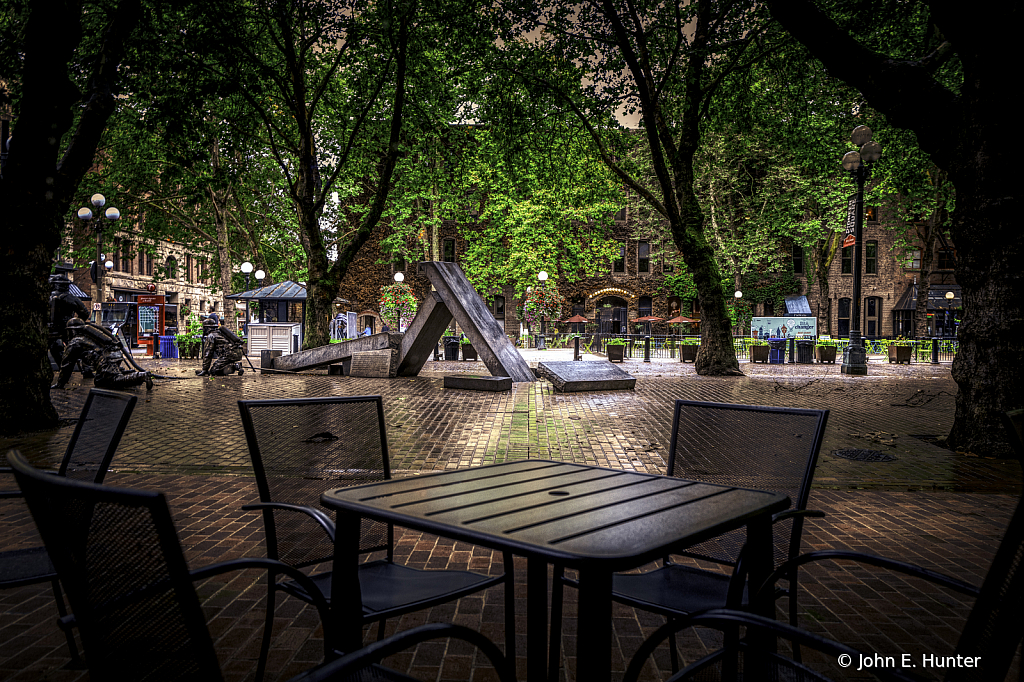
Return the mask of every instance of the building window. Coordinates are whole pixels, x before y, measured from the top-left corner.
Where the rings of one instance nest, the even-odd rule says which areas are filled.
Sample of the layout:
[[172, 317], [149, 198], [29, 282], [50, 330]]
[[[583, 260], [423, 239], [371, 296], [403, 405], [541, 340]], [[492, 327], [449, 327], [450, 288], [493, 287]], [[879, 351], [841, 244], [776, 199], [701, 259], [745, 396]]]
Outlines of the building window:
[[940, 248], [938, 251], [938, 270], [953, 270], [955, 267], [955, 251], [950, 248]]
[[865, 245], [865, 274], [878, 275], [878, 267], [877, 258], [878, 246], [877, 241], [868, 241]]
[[681, 315], [681, 299], [676, 296], [672, 296], [667, 299], [670, 319]]
[[186, 254], [185, 257], [184, 278], [186, 282], [193, 282], [193, 274], [192, 270], [193, 266], [193, 259], [191, 254]]
[[177, 280], [178, 276], [178, 272], [177, 261], [173, 256], [169, 256], [166, 260], [166, 268], [167, 278], [171, 280]]
[[803, 253], [803, 249], [800, 245], [794, 244], [792, 257], [793, 271], [794, 274], [804, 274]]
[[638, 317], [652, 316], [652, 297], [648, 296], [641, 296], [638, 300]]
[[912, 249], [907, 252], [907, 256], [904, 265], [905, 268], [912, 269], [920, 269], [921, 265], [921, 253], [920, 249]]
[[114, 238], [113, 243], [113, 252], [110, 258], [113, 263], [113, 271], [121, 271], [121, 257], [120, 259], [121, 242], [120, 238]]
[[765, 301], [763, 304], [763, 315], [766, 317], [770, 317], [774, 316], [774, 301]]
[[842, 248], [841, 261], [841, 274], [852, 274], [853, 270], [853, 246], [851, 246]]
[[638, 243], [638, 272], [643, 273], [650, 273], [650, 242], [642, 241]]
[[626, 221], [627, 217], [627, 210], [625, 207], [617, 211], [614, 215], [614, 220], [617, 221], [622, 222]]
[[[141, 275], [146, 274], [146, 264], [147, 254], [141, 251], [140, 251], [138, 255], [138, 273]], [[151, 256], [150, 258], [150, 264], [151, 262]]]
[[870, 337], [876, 337], [881, 331], [881, 325], [880, 321], [882, 309], [882, 299], [879, 297], [867, 297], [865, 300], [865, 323], [866, 335]]
[[493, 312], [496, 319], [504, 319], [505, 315], [505, 296], [495, 295], [493, 301]]
[[613, 273], [625, 273], [625, 254], [626, 248], [624, 243], [620, 243], [619, 250], [619, 257], [613, 261]]
[[878, 222], [878, 207], [870, 206], [866, 208], [866, 220], [870, 222]]
[[455, 239], [443, 239], [442, 254], [442, 258], [443, 262], [455, 262]]
[[673, 247], [666, 245], [664, 249], [662, 272], [667, 274], [674, 272], [674, 264], [677, 257], [677, 253]]
[[849, 336], [850, 330], [850, 321], [851, 299], [847, 298], [840, 298], [838, 302], [838, 334], [841, 338]]

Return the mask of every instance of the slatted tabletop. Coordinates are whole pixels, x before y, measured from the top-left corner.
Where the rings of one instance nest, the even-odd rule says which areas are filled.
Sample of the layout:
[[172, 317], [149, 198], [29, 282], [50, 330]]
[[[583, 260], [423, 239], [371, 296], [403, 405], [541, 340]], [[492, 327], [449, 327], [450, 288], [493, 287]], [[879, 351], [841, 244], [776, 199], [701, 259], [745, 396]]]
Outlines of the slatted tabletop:
[[681, 479], [546, 460], [526, 460], [328, 491], [322, 497], [324, 505], [427, 532], [529, 556], [539, 556], [574, 567], [601, 561], [609, 571], [630, 568], [656, 557], [674, 545], [688, 545], [743, 525], [749, 517], [788, 507], [788, 497], [770, 492], [698, 483]]
[[[325, 506], [339, 512], [337, 557], [355, 553], [343, 543], [352, 541], [361, 516], [528, 557], [527, 634], [528, 680], [543, 680], [547, 655], [547, 563], [556, 562], [580, 570], [580, 636], [579, 679], [608, 680], [610, 647], [599, 645], [611, 637], [611, 573], [637, 567], [668, 553], [748, 524], [748, 537], [756, 538], [764, 566], [752, 574], [770, 571], [771, 514], [789, 507], [790, 499], [784, 494], [694, 482], [683, 479], [544, 460], [525, 460], [327, 491], [320, 499]], [[347, 536], [342, 529], [346, 523], [351, 530]]]

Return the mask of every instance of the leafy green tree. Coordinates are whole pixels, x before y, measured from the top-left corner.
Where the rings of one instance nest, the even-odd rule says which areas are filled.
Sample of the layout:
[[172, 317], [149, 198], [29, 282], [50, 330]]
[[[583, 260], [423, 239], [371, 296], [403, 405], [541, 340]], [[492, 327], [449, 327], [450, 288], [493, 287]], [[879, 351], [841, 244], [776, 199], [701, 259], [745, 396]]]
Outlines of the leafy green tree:
[[773, 16], [835, 76], [862, 92], [870, 106], [884, 114], [890, 124], [913, 132], [920, 147], [948, 177], [956, 191], [956, 208], [948, 226], [957, 250], [956, 276], [963, 289], [963, 320], [959, 330], [959, 350], [953, 365], [953, 376], [959, 385], [954, 423], [947, 441], [952, 447], [981, 454], [1009, 455], [1010, 450], [999, 412], [1022, 407], [1020, 387], [1024, 376], [1020, 339], [1024, 336], [1024, 314], [1019, 282], [1024, 238], [1017, 224], [1017, 178], [1012, 141], [1019, 124], [1014, 109], [1006, 105], [1005, 65], [1015, 63], [1019, 7], [1013, 3], [964, 11], [962, 6], [936, 2], [880, 2], [868, 12], [859, 3], [774, 0], [768, 4]]
[[[702, 311], [702, 342], [695, 366], [699, 374], [740, 374], [731, 339], [731, 324], [714, 249], [703, 230], [706, 217], [695, 192], [694, 158], [701, 144], [702, 119], [725, 77], [759, 58], [766, 27], [761, 11], [744, 3], [688, 2], [615, 4], [612, 0], [584, 5], [548, 5], [526, 1], [508, 8], [508, 25], [503, 39], [517, 75], [534, 90], [554, 93], [564, 108], [574, 113], [598, 146], [603, 161], [622, 184], [645, 200], [669, 225], [674, 243], [695, 281]], [[650, 165], [629, 167], [629, 148], [645, 144]], [[637, 135], [625, 135], [615, 116], [635, 116], [641, 125]], [[549, 65], [554, 59], [563, 67], [553, 79]], [[536, 28], [541, 31], [537, 38], [520, 38]], [[645, 179], [653, 174], [653, 191]]]

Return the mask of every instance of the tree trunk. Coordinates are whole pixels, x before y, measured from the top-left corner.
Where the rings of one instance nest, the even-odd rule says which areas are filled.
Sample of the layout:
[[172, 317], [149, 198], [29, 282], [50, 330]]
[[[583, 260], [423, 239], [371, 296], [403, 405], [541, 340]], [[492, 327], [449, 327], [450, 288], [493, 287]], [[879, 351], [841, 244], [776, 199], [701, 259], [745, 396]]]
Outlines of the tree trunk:
[[64, 226], [65, 217], [80, 180], [91, 165], [99, 138], [114, 105], [112, 91], [125, 42], [139, 21], [139, 1], [123, 0], [114, 11], [90, 77], [90, 92], [71, 142], [59, 163], [60, 142], [73, 124], [71, 109], [82, 100], [82, 94], [67, 75], [81, 40], [81, 2], [74, 0], [59, 2], [30, 2], [23, 37], [24, 64], [19, 115], [12, 136], [18, 140], [12, 147], [0, 186], [0, 205], [4, 206], [6, 247], [0, 251], [0, 280], [7, 295], [0, 302], [0, 352], [7, 360], [0, 378], [0, 433], [9, 434], [52, 427], [57, 424], [57, 414], [51, 402], [49, 386], [54, 377], [47, 356], [48, 337], [47, 314], [49, 288], [47, 281]]
[[917, 338], [924, 338], [928, 337], [927, 322], [928, 303], [930, 288], [930, 278], [934, 253], [934, 228], [932, 224], [934, 217], [932, 217], [927, 224], [917, 231], [920, 238], [921, 250], [919, 276], [915, 306], [915, 334]]
[[[234, 331], [236, 330], [234, 300], [226, 298], [232, 291], [231, 257], [229, 245], [229, 239], [227, 215], [229, 201], [230, 187], [224, 187], [217, 189], [211, 185], [209, 190], [214, 211], [215, 224], [216, 246], [219, 266], [218, 279], [221, 289], [222, 310], [225, 323]], [[222, 173], [219, 144], [219, 137], [214, 135], [211, 145], [211, 163], [213, 168], [215, 180], [222, 179]]]
[[[830, 295], [829, 272], [842, 237], [842, 232], [832, 232], [823, 240], [818, 240], [812, 249], [812, 253], [814, 277], [818, 285], [819, 293], [817, 304], [817, 314], [819, 329], [824, 329], [826, 334], [832, 335], [831, 299]], [[824, 301], [824, 318], [822, 311]]]

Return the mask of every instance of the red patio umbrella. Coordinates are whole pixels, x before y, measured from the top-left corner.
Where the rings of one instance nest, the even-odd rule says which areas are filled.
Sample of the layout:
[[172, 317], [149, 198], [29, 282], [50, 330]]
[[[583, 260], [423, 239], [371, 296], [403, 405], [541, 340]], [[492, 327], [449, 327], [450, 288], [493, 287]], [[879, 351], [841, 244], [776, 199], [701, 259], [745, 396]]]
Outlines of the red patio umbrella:
[[667, 321], [671, 325], [672, 324], [691, 323], [698, 322], [698, 320], [690, 318], [683, 316], [678, 316]]
[[565, 323], [585, 323], [589, 321], [588, 319], [582, 316], [577, 314], [570, 318], [562, 321]]
[[659, 317], [653, 316], [645, 316], [634, 319], [634, 322], [646, 324], [646, 330], [649, 335], [650, 333], [650, 323], [656, 321], [661, 321], [664, 319]]

